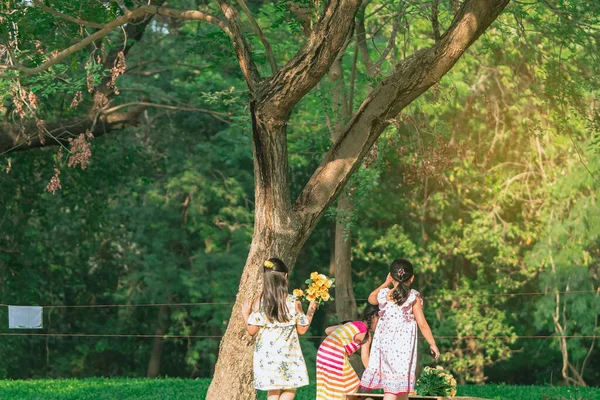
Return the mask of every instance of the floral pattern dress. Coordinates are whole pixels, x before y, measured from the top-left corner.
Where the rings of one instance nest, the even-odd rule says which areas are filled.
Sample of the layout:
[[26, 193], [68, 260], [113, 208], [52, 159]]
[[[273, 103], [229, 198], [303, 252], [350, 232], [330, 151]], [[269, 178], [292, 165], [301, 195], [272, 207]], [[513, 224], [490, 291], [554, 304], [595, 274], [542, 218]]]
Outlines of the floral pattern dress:
[[300, 346], [296, 325], [306, 326], [310, 324], [307, 315], [296, 310], [296, 297], [289, 294], [286, 303], [290, 319], [287, 323], [269, 321], [264, 313], [262, 303], [258, 312], [251, 313], [248, 320], [248, 324], [261, 327], [256, 337], [253, 365], [254, 369], [254, 389], [263, 390], [292, 389], [308, 385], [309, 383], [306, 365]]
[[423, 302], [419, 292], [413, 289], [410, 293], [408, 299], [400, 306], [392, 301], [388, 301], [386, 297], [390, 289], [382, 289], [377, 296], [380, 309], [380, 318], [376, 328], [372, 345], [368, 367], [362, 375], [361, 386], [368, 389], [383, 389], [385, 393], [406, 394], [414, 391], [415, 375], [417, 360], [417, 326], [412, 307], [415, 301]]

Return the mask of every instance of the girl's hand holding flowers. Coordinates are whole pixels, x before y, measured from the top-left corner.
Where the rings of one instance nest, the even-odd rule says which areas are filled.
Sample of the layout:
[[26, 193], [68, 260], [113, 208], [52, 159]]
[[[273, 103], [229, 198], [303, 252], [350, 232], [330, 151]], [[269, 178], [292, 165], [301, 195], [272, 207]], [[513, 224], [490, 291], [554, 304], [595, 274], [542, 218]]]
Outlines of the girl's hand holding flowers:
[[306, 290], [294, 289], [293, 294], [298, 300], [306, 300], [312, 303], [315, 302], [317, 307], [323, 303], [334, 299], [329, 295], [329, 289], [335, 286], [334, 283], [335, 279], [329, 278], [325, 275], [317, 272], [312, 272], [309, 279], [304, 282], [309, 286]]

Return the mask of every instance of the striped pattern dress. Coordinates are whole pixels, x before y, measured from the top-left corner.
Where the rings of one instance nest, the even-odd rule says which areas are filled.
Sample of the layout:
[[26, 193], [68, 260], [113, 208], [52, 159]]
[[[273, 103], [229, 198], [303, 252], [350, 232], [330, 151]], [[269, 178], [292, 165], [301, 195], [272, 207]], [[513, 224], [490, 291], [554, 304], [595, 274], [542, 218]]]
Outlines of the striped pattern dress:
[[359, 386], [360, 381], [356, 373], [349, 362], [348, 356], [356, 351], [360, 347], [360, 343], [355, 340], [356, 335], [367, 332], [368, 328], [362, 321], [353, 321], [340, 326], [331, 333], [324, 341], [318, 349], [316, 369], [317, 377], [317, 387], [316, 400], [335, 400], [342, 399], [345, 393], [354, 392]]

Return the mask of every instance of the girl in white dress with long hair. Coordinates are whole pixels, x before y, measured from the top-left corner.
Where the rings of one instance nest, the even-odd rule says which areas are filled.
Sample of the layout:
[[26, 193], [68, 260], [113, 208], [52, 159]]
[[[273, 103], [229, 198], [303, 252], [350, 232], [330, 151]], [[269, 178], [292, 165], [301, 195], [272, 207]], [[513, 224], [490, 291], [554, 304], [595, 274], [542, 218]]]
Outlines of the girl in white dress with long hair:
[[297, 388], [308, 385], [309, 381], [305, 361], [300, 347], [298, 334], [305, 334], [309, 327], [316, 308], [316, 302], [310, 302], [308, 313], [304, 314], [301, 303], [292, 295], [288, 294], [288, 269], [284, 262], [277, 258], [271, 258], [263, 264], [263, 290], [258, 300], [253, 305], [249, 300], [242, 305], [242, 312], [248, 334], [256, 337], [253, 365], [255, 389], [267, 391], [267, 400], [290, 400], [294, 399]]

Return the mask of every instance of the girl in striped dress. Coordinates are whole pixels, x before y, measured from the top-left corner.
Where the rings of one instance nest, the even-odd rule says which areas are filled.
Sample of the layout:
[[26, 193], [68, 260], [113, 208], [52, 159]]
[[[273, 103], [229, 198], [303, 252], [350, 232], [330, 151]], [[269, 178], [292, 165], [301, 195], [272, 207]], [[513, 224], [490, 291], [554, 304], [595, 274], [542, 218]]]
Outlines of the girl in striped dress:
[[364, 315], [364, 321], [350, 321], [326, 328], [327, 337], [318, 349], [316, 370], [317, 374], [317, 400], [335, 400], [342, 399], [344, 394], [354, 392], [359, 386], [360, 380], [349, 361], [348, 357], [361, 347], [361, 359], [365, 367], [368, 365], [370, 340], [371, 336], [368, 331], [374, 332], [378, 318], [378, 306], [367, 305]]

